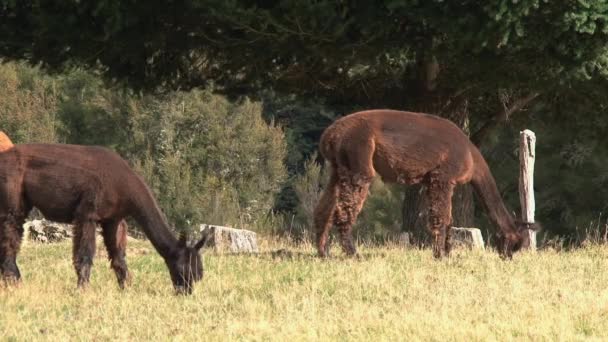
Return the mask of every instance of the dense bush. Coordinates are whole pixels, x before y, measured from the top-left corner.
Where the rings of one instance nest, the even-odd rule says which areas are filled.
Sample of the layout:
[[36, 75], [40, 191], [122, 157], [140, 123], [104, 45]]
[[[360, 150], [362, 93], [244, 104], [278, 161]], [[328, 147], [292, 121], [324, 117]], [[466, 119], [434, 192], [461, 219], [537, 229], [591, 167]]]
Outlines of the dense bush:
[[262, 120], [262, 104], [245, 99], [234, 102], [205, 90], [142, 96], [120, 89], [106, 87], [95, 75], [77, 70], [54, 78], [45, 76], [35, 69], [13, 64], [0, 65], [0, 87], [3, 91], [0, 101], [0, 129], [4, 131], [16, 142], [58, 142], [102, 145], [114, 149], [127, 158], [153, 189], [169, 221], [179, 229], [189, 228], [198, 223], [243, 226], [248, 226], [261, 217], [269, 213], [274, 204], [275, 198], [286, 178], [286, 170], [283, 164], [286, 154], [286, 144], [282, 128]]
[[261, 105], [247, 100], [235, 103], [205, 91], [193, 91], [189, 93], [178, 93], [162, 98], [144, 98], [137, 115], [132, 116], [131, 127], [138, 149], [131, 152], [133, 158], [139, 160], [138, 166], [158, 194], [175, 224], [189, 225], [191, 221], [242, 226], [248, 225], [270, 211], [274, 203], [274, 199], [286, 177], [283, 161], [286, 151], [282, 130], [274, 125], [265, 123], [261, 116]]
[[12, 141], [16, 143], [25, 142], [54, 142], [58, 140], [57, 131], [60, 123], [56, 118], [58, 105], [57, 84], [56, 80], [49, 78], [37, 70], [20, 65], [11, 63], [12, 64], [0, 65], [0, 129], [8, 133]]

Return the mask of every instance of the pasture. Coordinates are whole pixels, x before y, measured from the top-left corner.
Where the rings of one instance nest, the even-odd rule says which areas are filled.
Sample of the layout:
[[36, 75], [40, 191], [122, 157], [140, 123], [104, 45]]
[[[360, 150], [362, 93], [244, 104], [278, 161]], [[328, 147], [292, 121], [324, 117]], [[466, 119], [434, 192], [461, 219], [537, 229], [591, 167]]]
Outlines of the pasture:
[[453, 341], [530, 340], [607, 340], [608, 334], [608, 246], [589, 246], [578, 250], [557, 252], [552, 250], [518, 253], [512, 261], [503, 261], [493, 252], [458, 250], [447, 260], [433, 260], [431, 250], [403, 249], [396, 247], [360, 247], [361, 259], [344, 258], [337, 247], [333, 246], [334, 257], [326, 261], [316, 258], [310, 245], [298, 247], [278, 242], [262, 243], [262, 251], [272, 251], [283, 248], [293, 251], [292, 255], [275, 256], [264, 252], [257, 256], [204, 254], [205, 275], [192, 296], [176, 296], [173, 291], [166, 266], [148, 242], [142, 241], [129, 242], [127, 259], [134, 278], [131, 286], [125, 291], [119, 291], [114, 275], [105, 259], [105, 251], [98, 240], [98, 249], [89, 289], [82, 291], [76, 290], [76, 277], [72, 267], [70, 242], [51, 245], [29, 243], [24, 246], [19, 259], [23, 280], [19, 287], [0, 287], [0, 339], [5, 340], [220, 340], [418, 340]]

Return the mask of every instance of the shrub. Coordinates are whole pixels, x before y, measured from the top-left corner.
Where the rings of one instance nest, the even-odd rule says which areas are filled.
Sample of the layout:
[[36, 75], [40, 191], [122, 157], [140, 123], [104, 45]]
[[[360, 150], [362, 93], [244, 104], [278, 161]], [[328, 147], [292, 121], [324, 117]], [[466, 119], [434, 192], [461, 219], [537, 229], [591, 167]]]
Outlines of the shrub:
[[173, 92], [161, 95], [138, 95], [124, 89], [109, 87], [93, 74], [78, 70], [51, 77], [21, 64], [10, 63], [0, 65], [0, 89], [4, 89], [0, 101], [0, 128], [15, 142], [59, 142], [90, 145], [102, 145], [113, 149], [129, 160], [154, 191], [161, 207], [171, 223], [179, 229], [187, 229], [201, 223], [247, 227], [259, 218], [269, 213], [287, 175], [284, 163], [287, 149], [283, 130], [272, 122], [266, 123], [262, 116], [262, 104], [247, 99], [231, 101], [208, 90], [195, 90], [188, 92]]
[[46, 76], [36, 68], [30, 68], [21, 64], [9, 63], [0, 65], [0, 88], [2, 92], [0, 99], [0, 130], [4, 131], [14, 143], [33, 142], [55, 142], [59, 139], [57, 133], [59, 122], [55, 117], [58, 101], [56, 81]]
[[130, 122], [135, 149], [130, 153], [139, 163], [145, 177], [155, 190], [170, 220], [181, 226], [186, 226], [200, 222], [247, 227], [254, 221], [270, 211], [274, 203], [274, 199], [286, 177], [286, 172], [282, 162], [285, 157], [286, 149], [282, 129], [272, 124], [266, 124], [261, 117], [261, 104], [245, 100], [233, 103], [208, 91], [196, 90], [188, 93], [174, 93], [160, 98], [144, 97], [138, 105]]
[[[371, 240], [383, 240], [400, 232], [402, 217], [401, 210], [403, 202], [403, 194], [402, 187], [383, 183], [380, 178], [375, 177], [370, 187], [369, 193], [363, 208], [354, 226], [354, 233], [360, 238]], [[298, 236], [315, 233], [313, 231], [314, 210], [328, 181], [328, 172], [327, 167], [322, 167], [315, 161], [317, 157], [314, 153], [305, 163], [304, 172], [295, 178], [294, 186], [298, 201], [293, 232]]]

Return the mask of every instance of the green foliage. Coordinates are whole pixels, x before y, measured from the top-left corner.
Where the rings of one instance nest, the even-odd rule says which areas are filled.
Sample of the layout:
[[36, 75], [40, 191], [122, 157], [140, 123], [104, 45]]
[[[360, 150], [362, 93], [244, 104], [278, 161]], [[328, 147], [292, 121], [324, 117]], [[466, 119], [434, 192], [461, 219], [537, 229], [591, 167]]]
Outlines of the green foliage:
[[23, 0], [19, 2], [4, 0], [0, 3], [0, 56], [13, 59], [26, 59], [56, 70], [76, 64], [96, 68], [110, 79], [117, 79], [139, 88], [200, 86], [213, 82], [224, 90], [238, 93], [272, 84], [282, 91], [303, 94], [332, 94], [349, 98], [377, 97], [391, 88], [400, 88], [421, 54], [432, 53], [447, 65], [448, 78], [484, 84], [502, 82], [525, 84], [550, 84], [558, 79], [604, 77], [608, 72], [607, 28], [608, 4], [605, 0], [588, 1], [494, 0], [481, 4], [476, 0], [453, 1], [386, 0], [378, 2], [344, 1], [321, 1], [307, 2], [290, 0], [264, 1], [239, 0], [233, 1], [203, 0], [144, 2], [124, 1], [80, 2]]
[[[443, 0], [323, 1], [196, 0], [147, 2], [109, 0], [98, 2], [67, 1], [0, 0], [0, 56], [8, 60], [25, 60], [53, 71], [72, 70], [75, 65], [96, 70], [104, 79], [142, 89], [163, 91], [213, 85], [215, 90], [235, 98], [245, 95], [264, 100], [264, 118], [284, 126], [288, 152], [285, 160], [289, 175], [275, 202], [275, 210], [292, 211], [298, 200], [292, 183], [311, 154], [324, 127], [335, 118], [354, 109], [377, 107], [425, 111], [449, 117], [460, 103], [461, 117], [454, 121], [467, 126], [473, 136], [485, 127], [494, 127], [492, 132], [478, 142], [490, 156], [491, 166], [512, 208], [517, 208], [516, 163], [512, 152], [519, 128], [539, 129], [539, 149], [545, 136], [551, 158], [537, 161], [538, 178], [551, 184], [552, 193], [539, 188], [539, 219], [551, 222], [550, 228], [580, 226], [577, 220], [556, 218], [580, 217], [583, 221], [603, 210], [604, 193], [593, 188], [603, 187], [603, 141], [601, 129], [606, 106], [601, 95], [608, 90], [608, 0], [549, 1], [535, 0], [447, 1]], [[162, 156], [172, 152], [177, 175], [195, 184], [210, 182], [216, 190], [229, 183], [233, 186], [217, 202], [217, 208], [234, 206], [257, 212], [249, 194], [253, 186], [234, 179], [252, 180], [252, 162], [234, 157], [234, 151], [200, 165], [200, 161], [223, 150], [232, 151], [229, 145], [195, 139], [195, 155], [177, 154], [185, 148], [190, 122], [176, 114], [170, 117], [153, 108], [167, 99], [154, 103], [130, 92], [107, 88], [92, 75], [73, 71], [62, 75], [58, 87], [62, 95], [59, 109], [46, 111], [60, 116], [60, 124], [39, 114], [34, 121], [1, 115], [17, 141], [35, 140], [28, 125], [38, 122], [49, 132], [61, 132], [42, 140], [64, 140], [107, 145], [138, 161], [149, 157], [156, 166]], [[541, 94], [533, 103], [546, 109], [528, 109], [523, 118], [511, 118], [522, 111], [501, 115], [505, 110], [530, 94]], [[214, 176], [201, 181], [197, 171], [207, 168], [214, 170]], [[234, 160], [241, 162], [225, 175], [223, 166]], [[258, 153], [252, 138], [236, 149], [252, 147]], [[174, 144], [171, 151], [164, 150], [158, 140]], [[162, 121], [172, 129], [161, 132], [157, 125]], [[571, 200], [589, 192], [588, 200]], [[572, 95], [578, 93], [598, 93], [591, 97]], [[569, 112], [555, 115], [559, 108], [569, 108]], [[276, 189], [269, 177], [264, 186]], [[175, 102], [165, 109], [174, 113]], [[218, 134], [215, 139], [225, 141], [226, 136]], [[28, 78], [40, 83], [43, 77]], [[554, 228], [561, 233], [571, 228]], [[8, 96], [0, 101], [12, 101], [13, 97]]]
[[105, 87], [98, 77], [78, 70], [52, 78], [44, 76], [38, 71], [14, 64], [6, 64], [0, 67], [0, 84], [8, 96], [0, 97], [0, 126], [16, 143], [38, 141], [59, 141], [67, 143], [104, 145], [116, 150], [130, 161], [153, 189], [161, 206], [171, 223], [179, 229], [186, 229], [200, 223], [241, 226], [250, 226], [256, 220], [269, 213], [286, 178], [286, 170], [283, 164], [287, 148], [282, 129], [273, 123], [267, 124], [262, 117], [262, 104], [248, 100], [230, 101], [209, 91], [174, 92], [156, 96], [141, 96], [125, 90]]
[[55, 117], [58, 105], [56, 81], [47, 77], [37, 69], [26, 67], [20, 64], [8, 64], [0, 68], [0, 88], [2, 92], [0, 99], [0, 130], [4, 131], [14, 143], [29, 142], [54, 142], [58, 140], [57, 130], [61, 127], [59, 122]]
[[288, 153], [285, 159], [285, 164], [289, 174], [289, 178], [280, 193], [275, 204], [275, 209], [282, 212], [294, 213], [294, 209], [298, 204], [298, 196], [294, 187], [294, 182], [297, 182], [296, 177], [306, 172], [306, 162], [310, 159], [321, 159], [316, 153], [318, 142], [323, 131], [338, 115], [322, 100], [317, 98], [308, 99], [290, 95], [280, 95], [272, 91], [264, 91], [260, 95], [264, 105], [264, 115], [267, 121], [274, 121], [284, 127]]
[[128, 101], [135, 101], [136, 97], [118, 89], [107, 88], [99, 78], [92, 74], [81, 70], [74, 70], [58, 77], [60, 105], [57, 112], [58, 118], [63, 124], [60, 133], [67, 142], [91, 145], [103, 145], [120, 151], [124, 151], [124, 144], [129, 141], [128, 134], [129, 112]]
[[608, 195], [608, 167], [605, 162], [608, 158], [608, 138], [605, 133], [608, 126], [608, 116], [604, 115], [608, 104], [605, 96], [606, 82], [596, 82], [576, 85], [573, 89], [558, 96], [543, 99], [530, 109], [530, 119], [515, 118], [508, 127], [489, 144], [485, 150], [497, 182], [513, 208], [519, 209], [518, 188], [518, 139], [519, 131], [527, 128], [535, 132], [537, 137], [536, 148], [535, 177], [536, 217], [542, 224], [545, 233], [561, 235], [576, 240], [582, 239], [581, 235], [587, 233], [583, 230], [593, 221], [602, 226], [602, 222], [597, 222], [599, 216], [604, 216], [608, 209], [606, 202]]
[[[155, 185], [162, 202], [174, 208], [173, 220], [187, 219], [192, 222], [204, 222], [214, 224], [246, 225], [269, 212], [273, 205], [275, 197], [286, 177], [286, 172], [282, 162], [287, 152], [282, 131], [279, 127], [266, 124], [261, 117], [261, 105], [247, 100], [235, 103], [205, 91], [193, 91], [189, 93], [178, 93], [162, 98], [144, 98], [141, 109], [132, 117], [131, 126], [134, 132], [136, 149], [131, 154], [138, 154], [147, 150], [158, 169], [154, 171], [159, 177]], [[180, 204], [177, 198], [182, 198], [184, 203]]]
[[[396, 185], [385, 184], [376, 176], [371, 185], [367, 199], [354, 227], [354, 231], [357, 236], [366, 240], [385, 240], [393, 238], [401, 231], [401, 214], [403, 199], [403, 187]], [[314, 236], [313, 226], [314, 222], [314, 210], [328, 181], [329, 175], [329, 166], [323, 167], [316, 162], [316, 154], [305, 162], [303, 173], [294, 179], [294, 186], [298, 201], [296, 209], [295, 223], [296, 229], [291, 231], [298, 235]]]
[[285, 131], [289, 152], [285, 161], [287, 167], [291, 174], [298, 174], [304, 171], [304, 166], [307, 160], [314, 154], [316, 155], [318, 141], [324, 129], [339, 116], [335, 108], [326, 104], [323, 99], [317, 98], [304, 98], [293, 95], [282, 95], [272, 91], [262, 91], [259, 96], [263, 102], [264, 108], [264, 115], [267, 121], [275, 121], [285, 127]]
[[403, 186], [383, 183], [378, 176], [372, 182], [366, 202], [360, 214], [355, 227], [356, 234], [366, 240], [379, 240], [384, 241], [394, 239], [402, 230], [402, 215], [404, 196]]
[[298, 204], [296, 208], [296, 225], [299, 229], [294, 233], [300, 235], [305, 235], [314, 236], [314, 210], [320, 199], [323, 191], [327, 184], [329, 176], [328, 167], [323, 168], [316, 161], [317, 157], [315, 152], [304, 164], [304, 172], [296, 177], [293, 183], [294, 190], [298, 200]]

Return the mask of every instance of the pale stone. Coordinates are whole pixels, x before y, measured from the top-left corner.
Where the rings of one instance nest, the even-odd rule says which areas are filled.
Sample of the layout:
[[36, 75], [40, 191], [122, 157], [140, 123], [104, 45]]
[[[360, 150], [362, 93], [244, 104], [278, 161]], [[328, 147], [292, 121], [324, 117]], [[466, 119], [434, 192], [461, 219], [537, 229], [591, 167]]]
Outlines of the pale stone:
[[397, 242], [399, 246], [403, 247], [407, 247], [410, 246], [411, 240], [410, 233], [408, 232], [403, 232], [397, 235]]
[[258, 253], [258, 250], [256, 233], [248, 230], [240, 229], [229, 227], [203, 224], [200, 227], [200, 231], [204, 234], [208, 234], [209, 238], [207, 242], [207, 246], [212, 246], [215, 252], [246, 253]]
[[72, 226], [67, 224], [61, 224], [43, 219], [41, 220], [34, 220], [25, 222], [23, 226], [24, 230], [24, 241], [31, 240], [41, 242], [58, 242], [72, 237]]
[[451, 239], [453, 247], [461, 246], [465, 246], [471, 249], [485, 249], [484, 239], [479, 228], [475, 228], [451, 227]]

